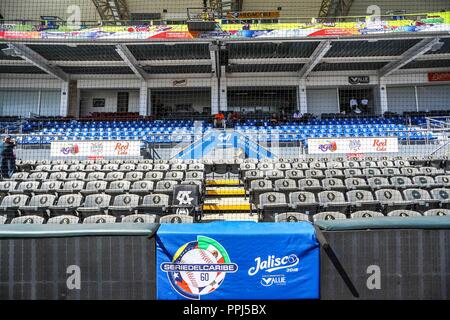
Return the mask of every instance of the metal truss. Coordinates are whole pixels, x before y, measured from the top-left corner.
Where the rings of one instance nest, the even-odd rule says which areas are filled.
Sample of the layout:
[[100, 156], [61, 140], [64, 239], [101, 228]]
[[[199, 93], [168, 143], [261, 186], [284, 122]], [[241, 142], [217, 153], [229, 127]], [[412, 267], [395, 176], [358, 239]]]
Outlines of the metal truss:
[[96, 7], [101, 19], [105, 22], [112, 21], [116, 22], [117, 24], [121, 24], [121, 21], [130, 20], [130, 15], [127, 2], [126, 0], [92, 0], [92, 1]]
[[319, 12], [319, 17], [338, 17], [347, 16], [350, 9], [354, 1], [355, 0], [322, 0], [321, 6]]

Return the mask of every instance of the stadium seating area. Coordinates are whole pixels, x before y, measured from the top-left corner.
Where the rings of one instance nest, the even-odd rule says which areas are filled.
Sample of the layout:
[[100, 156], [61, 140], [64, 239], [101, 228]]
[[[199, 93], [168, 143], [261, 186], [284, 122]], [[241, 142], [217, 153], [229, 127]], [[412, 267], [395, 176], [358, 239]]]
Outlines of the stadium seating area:
[[[194, 128], [194, 121], [188, 120], [164, 120], [148, 121], [144, 120], [128, 121], [96, 121], [82, 122], [73, 120], [69, 122], [54, 121], [38, 122], [29, 122], [24, 126], [23, 131], [31, 134], [24, 137], [18, 137], [18, 142], [24, 144], [47, 144], [59, 140], [65, 141], [82, 140], [115, 140], [119, 139], [138, 140], [154, 143], [169, 143], [190, 140], [193, 133], [203, 133], [211, 128], [212, 124], [203, 121], [198, 123], [199, 127]], [[362, 137], [385, 136], [396, 136], [401, 140], [416, 141], [433, 140], [437, 138], [431, 133], [421, 132], [415, 128], [409, 129], [404, 118], [352, 118], [348, 119], [335, 119], [309, 120], [305, 123], [291, 122], [275, 125], [263, 120], [247, 120], [235, 126], [236, 131], [246, 134], [258, 134], [259, 141], [275, 139], [271, 134], [276, 134], [276, 138], [281, 142], [292, 142], [301, 141], [306, 145], [307, 138], [333, 137]]]
[[[0, 202], [0, 223], [81, 223], [146, 222], [174, 223], [202, 221], [202, 206], [205, 202], [206, 186], [228, 175], [235, 175], [245, 188], [245, 197], [249, 199], [251, 214], [257, 215], [259, 221], [286, 221], [357, 218], [383, 216], [411, 216], [448, 215], [450, 211], [450, 160], [445, 158], [403, 158], [368, 158], [347, 160], [340, 158], [332, 160], [324, 158], [284, 159], [258, 161], [254, 159], [227, 161], [166, 160], [64, 160], [17, 161], [18, 170], [10, 179], [0, 181], [1, 204]], [[199, 200], [194, 209], [186, 214], [178, 213], [173, 194], [178, 185], [198, 185]]]

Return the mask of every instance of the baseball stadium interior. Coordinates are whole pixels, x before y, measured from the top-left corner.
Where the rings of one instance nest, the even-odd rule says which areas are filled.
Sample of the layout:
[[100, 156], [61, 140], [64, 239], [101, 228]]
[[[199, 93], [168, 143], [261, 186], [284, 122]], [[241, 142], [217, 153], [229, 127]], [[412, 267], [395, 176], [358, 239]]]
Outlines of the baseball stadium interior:
[[[450, 1], [361, 0], [0, 0], [0, 299], [220, 299], [450, 299], [450, 104]], [[248, 267], [266, 253], [279, 239], [287, 245], [278, 251], [283, 265], [266, 270], [258, 263], [254, 276]], [[76, 265], [90, 277], [73, 286], [65, 286], [68, 266]], [[259, 255], [245, 259], [229, 240], [244, 241]], [[378, 265], [382, 285], [366, 282], [371, 265]], [[210, 265], [224, 272], [186, 271], [183, 267]], [[235, 281], [248, 281], [253, 289], [241, 291], [227, 287]], [[122, 271], [103, 269], [110, 264]], [[136, 275], [128, 279], [125, 270]]]

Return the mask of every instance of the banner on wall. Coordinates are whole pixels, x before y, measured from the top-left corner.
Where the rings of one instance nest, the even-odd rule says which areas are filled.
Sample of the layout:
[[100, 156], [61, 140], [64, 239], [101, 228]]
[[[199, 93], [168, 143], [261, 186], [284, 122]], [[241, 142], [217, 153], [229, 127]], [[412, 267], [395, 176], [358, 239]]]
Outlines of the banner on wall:
[[432, 82], [437, 81], [450, 81], [450, 72], [435, 72], [433, 73], [428, 73], [428, 81]]
[[51, 157], [79, 157], [102, 158], [106, 156], [112, 156], [116, 157], [125, 156], [140, 156], [140, 141], [114, 140], [116, 141], [57, 141], [51, 142]]
[[304, 222], [287, 224], [273, 223], [258, 224], [253, 222], [215, 222], [206, 224], [162, 224], [156, 236], [157, 248], [157, 300], [177, 300], [181, 299], [200, 300], [259, 299], [319, 299], [319, 245], [315, 236], [314, 229], [310, 223]]
[[387, 138], [383, 137], [365, 138], [353, 138], [334, 139], [332, 138], [312, 139], [308, 139], [308, 154], [338, 154], [361, 153], [394, 153], [398, 152], [398, 138], [391, 137]]

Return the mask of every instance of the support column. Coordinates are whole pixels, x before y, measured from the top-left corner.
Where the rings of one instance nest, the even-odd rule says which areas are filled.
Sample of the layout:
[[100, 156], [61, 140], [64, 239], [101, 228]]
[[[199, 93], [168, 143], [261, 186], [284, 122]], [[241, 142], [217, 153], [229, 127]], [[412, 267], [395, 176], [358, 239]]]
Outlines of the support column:
[[308, 112], [307, 100], [306, 81], [303, 79], [301, 79], [298, 88], [298, 105], [297, 107], [300, 112], [300, 113], [304, 114]]
[[61, 90], [60, 109], [60, 115], [61, 117], [65, 117], [68, 116], [69, 106], [69, 82], [62, 82], [61, 86]]
[[380, 103], [380, 107], [381, 115], [388, 111], [388, 107], [387, 90], [385, 80], [382, 78], [380, 78], [379, 83], [379, 87]]
[[219, 112], [220, 96], [218, 91], [219, 85], [218, 79], [216, 78], [212, 78], [211, 85], [211, 114], [216, 114]]
[[148, 111], [148, 87], [146, 82], [144, 81], [142, 82], [141, 82], [139, 98], [139, 115], [142, 116], [146, 116]]
[[147, 114], [150, 115], [152, 115], [153, 114], [152, 103], [151, 89], [149, 89], [147, 90], [148, 98], [148, 107], [147, 111], [148, 110]]
[[222, 71], [221, 73], [222, 77], [220, 77], [220, 104], [219, 109], [223, 111], [228, 111], [227, 91], [227, 80], [225, 76], [225, 66], [222, 66]]
[[68, 89], [69, 94], [69, 98], [68, 115], [78, 118], [80, 115], [80, 90], [79, 90], [77, 85], [77, 81], [71, 80], [69, 84], [69, 91]]

